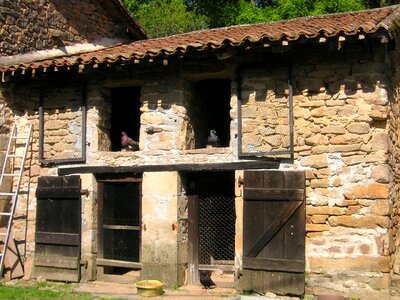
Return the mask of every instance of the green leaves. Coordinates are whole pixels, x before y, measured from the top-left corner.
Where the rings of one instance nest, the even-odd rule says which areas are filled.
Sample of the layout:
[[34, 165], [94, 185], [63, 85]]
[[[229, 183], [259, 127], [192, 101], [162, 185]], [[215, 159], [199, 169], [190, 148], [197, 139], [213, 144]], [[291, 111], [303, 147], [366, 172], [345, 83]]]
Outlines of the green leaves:
[[190, 31], [207, 28], [208, 26], [207, 17], [197, 14], [193, 11], [188, 11], [186, 6], [182, 0], [157, 0], [149, 1], [129, 0], [125, 0], [126, 5], [133, 13], [136, 18], [144, 29], [149, 38], [159, 37], [173, 35]]
[[125, 4], [142, 26], [147, 34], [149, 38], [167, 36], [202, 29], [228, 26], [238, 24], [253, 24], [292, 18], [332, 13], [360, 10], [376, 6], [378, 1], [383, 5], [392, 4], [395, 0], [212, 0], [124, 0]]

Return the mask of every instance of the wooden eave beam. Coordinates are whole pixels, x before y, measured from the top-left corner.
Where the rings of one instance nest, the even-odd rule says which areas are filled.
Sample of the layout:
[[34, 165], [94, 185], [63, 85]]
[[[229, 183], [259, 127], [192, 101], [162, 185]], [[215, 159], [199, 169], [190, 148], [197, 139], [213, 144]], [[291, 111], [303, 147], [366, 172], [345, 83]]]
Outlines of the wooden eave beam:
[[255, 161], [235, 162], [223, 163], [195, 164], [170, 164], [148, 165], [118, 166], [120, 167], [106, 166], [74, 166], [58, 168], [58, 175], [66, 175], [84, 173], [101, 174], [106, 173], [110, 174], [133, 173], [149, 172], [172, 171], [195, 171], [228, 170], [260, 169], [266, 169], [277, 168], [279, 165], [279, 161], [259, 160]]

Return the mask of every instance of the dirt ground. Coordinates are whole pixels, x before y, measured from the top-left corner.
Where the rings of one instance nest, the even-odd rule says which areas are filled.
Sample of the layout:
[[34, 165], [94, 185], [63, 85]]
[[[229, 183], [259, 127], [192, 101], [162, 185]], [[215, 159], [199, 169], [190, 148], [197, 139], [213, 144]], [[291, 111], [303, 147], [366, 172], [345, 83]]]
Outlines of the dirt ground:
[[[106, 280], [101, 280], [89, 282], [77, 283], [73, 284], [73, 290], [77, 292], [84, 292], [100, 298], [111, 298], [131, 300], [132, 299], [165, 299], [182, 300], [186, 299], [207, 300], [215, 300], [219, 299], [232, 300], [297, 300], [300, 298], [285, 297], [281, 297], [271, 294], [266, 296], [256, 295], [239, 295], [233, 286], [233, 275], [229, 274], [217, 274], [213, 273], [212, 278], [216, 285], [216, 287], [207, 290], [198, 285], [187, 285], [174, 289], [168, 289], [164, 288], [163, 295], [155, 297], [143, 297], [138, 295], [136, 287], [133, 280], [129, 283], [123, 283]], [[3, 281], [5, 285], [26, 287], [31, 286], [33, 282], [42, 282], [46, 280], [40, 278], [36, 279]]]
[[[164, 289], [164, 293], [162, 296], [152, 297], [148, 299], [173, 299], [182, 300], [186, 299], [211, 300], [217, 299], [234, 300], [267, 300], [271, 299], [280, 300], [297, 300], [300, 298], [284, 297], [279, 297], [272, 294], [267, 296], [253, 295], [239, 295], [234, 288], [234, 279], [232, 274], [218, 274], [217, 272], [212, 274], [212, 278], [216, 285], [216, 287], [208, 290], [206, 290], [199, 285], [188, 285], [180, 287], [177, 289]], [[87, 292], [100, 297], [111, 297], [126, 299], [147, 299], [138, 295], [137, 294], [137, 290], [134, 284], [126, 284], [102, 281], [96, 281], [94, 282], [82, 283], [74, 290], [81, 292]]]
[[[201, 286], [189, 285], [183, 286], [176, 289], [164, 289], [164, 294], [159, 297], [152, 297], [149, 299], [163, 299], [167, 298], [176, 299], [223, 299], [235, 299], [238, 295], [236, 291], [233, 287], [233, 283], [234, 279], [232, 274], [213, 274], [212, 278], [218, 287], [207, 290], [203, 289]], [[113, 297], [127, 299], [145, 299], [145, 298], [137, 295], [137, 290], [134, 284], [118, 283], [106, 281], [94, 281], [96, 282], [81, 283], [75, 290], [79, 292], [87, 292], [102, 297]]]
[[[185, 286], [175, 290], [164, 289], [164, 293], [162, 296], [152, 297], [148, 299], [164, 299], [168, 298], [173, 299], [205, 299], [209, 300], [214, 299], [235, 299], [237, 295], [236, 291], [231, 288], [217, 288], [206, 290], [199, 286]], [[135, 285], [108, 282], [94, 281], [96, 282], [82, 283], [75, 290], [79, 292], [87, 292], [97, 296], [104, 297], [130, 299], [145, 299], [145, 298], [137, 295], [137, 290]]]

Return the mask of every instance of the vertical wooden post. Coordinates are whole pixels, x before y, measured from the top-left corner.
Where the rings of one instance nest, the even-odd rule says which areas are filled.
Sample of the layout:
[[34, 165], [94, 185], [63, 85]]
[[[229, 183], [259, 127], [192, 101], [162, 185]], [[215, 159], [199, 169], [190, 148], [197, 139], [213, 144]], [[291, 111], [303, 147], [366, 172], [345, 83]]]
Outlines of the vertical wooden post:
[[198, 196], [188, 196], [188, 284], [199, 284], [199, 270], [198, 272], [199, 264], [199, 260], [198, 262], [199, 254], [199, 247], [198, 210], [199, 200]]

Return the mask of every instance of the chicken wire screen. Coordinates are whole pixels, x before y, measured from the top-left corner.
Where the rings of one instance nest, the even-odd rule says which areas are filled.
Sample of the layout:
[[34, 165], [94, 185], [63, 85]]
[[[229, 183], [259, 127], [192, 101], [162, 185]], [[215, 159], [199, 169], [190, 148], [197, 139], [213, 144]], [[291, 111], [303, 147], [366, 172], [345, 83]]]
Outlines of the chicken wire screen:
[[200, 196], [199, 207], [199, 263], [214, 265], [223, 264], [234, 259], [234, 248], [235, 226], [235, 208], [234, 197], [214, 196]]
[[287, 66], [276, 66], [270, 65], [265, 68], [253, 68], [242, 70], [240, 84], [240, 98], [242, 100], [238, 102], [239, 120], [240, 124], [239, 129], [239, 151], [241, 156], [250, 156], [285, 155], [293, 153], [292, 130], [293, 132], [292, 101], [292, 89], [289, 79]]
[[103, 222], [103, 258], [108, 259], [136, 262], [140, 262], [140, 193], [140, 183], [108, 183], [104, 185]]

